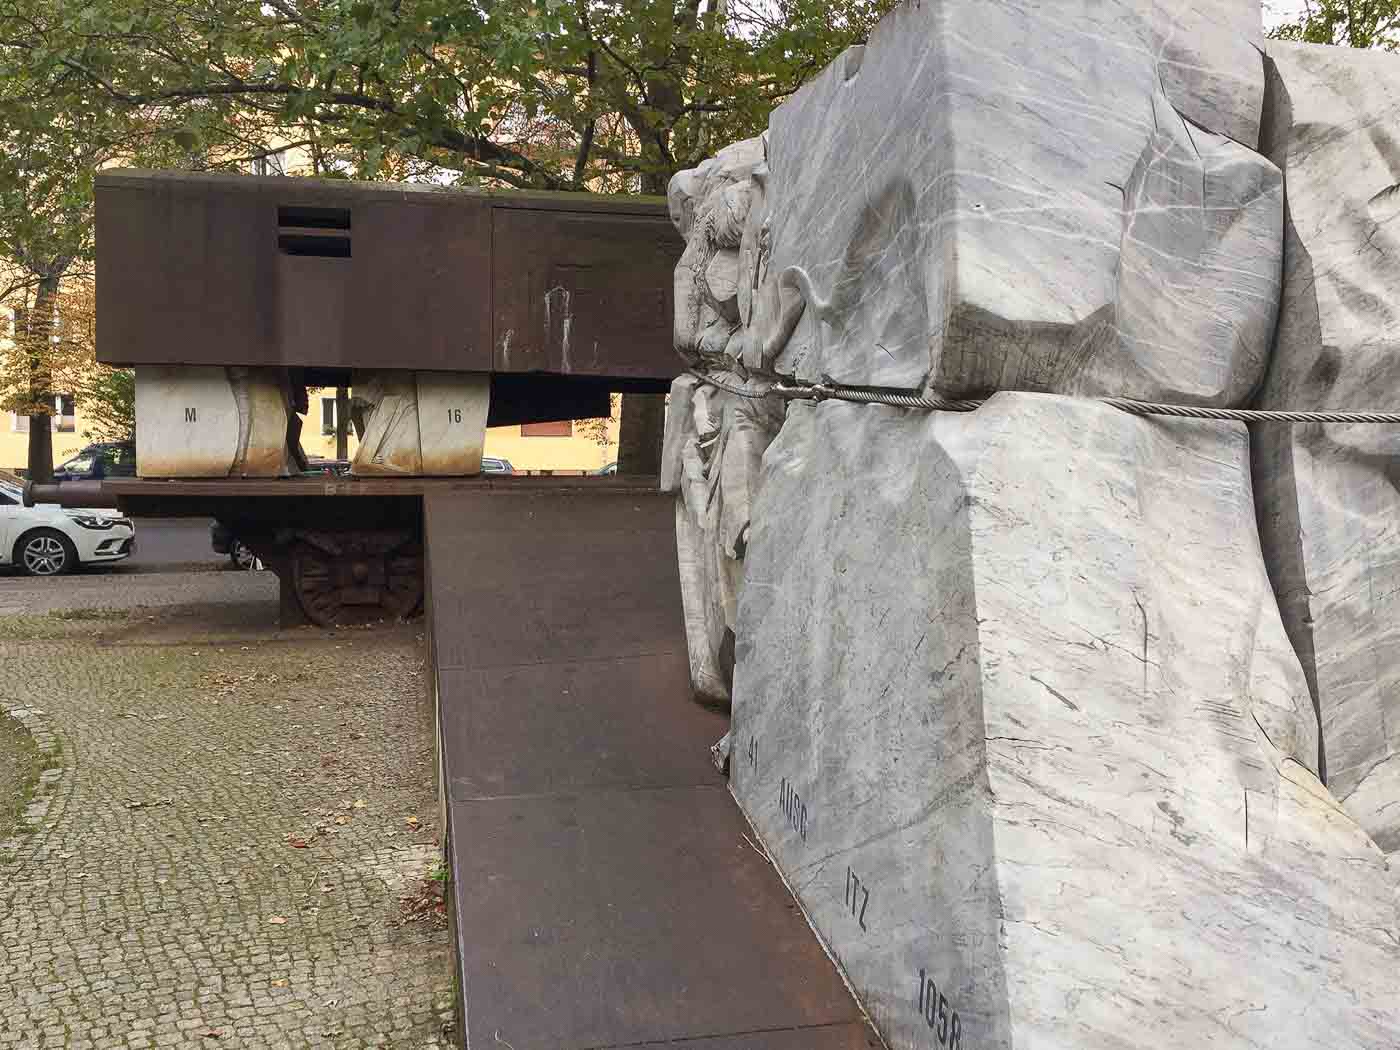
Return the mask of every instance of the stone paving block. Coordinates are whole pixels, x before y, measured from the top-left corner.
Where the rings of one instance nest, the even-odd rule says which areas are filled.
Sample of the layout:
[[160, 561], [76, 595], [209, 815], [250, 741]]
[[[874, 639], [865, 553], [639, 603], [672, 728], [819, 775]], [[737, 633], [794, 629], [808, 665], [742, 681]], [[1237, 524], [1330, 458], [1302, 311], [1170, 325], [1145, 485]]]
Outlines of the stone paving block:
[[[375, 1026], [349, 1023], [347, 1009], [392, 1024], [406, 1046], [427, 1045], [450, 1019], [451, 974], [448, 933], [422, 924], [400, 925], [399, 898], [425, 877], [432, 850], [432, 742], [423, 729], [421, 643], [412, 627], [382, 635], [272, 634], [257, 625], [275, 618], [275, 590], [253, 574], [203, 573], [128, 581], [132, 603], [176, 597], [213, 603], [89, 622], [0, 617], [0, 665], [6, 668], [4, 703], [59, 760], [36, 796], [34, 831], [0, 847], [0, 1047], [122, 1048], [179, 1046], [304, 1047], [326, 1030], [343, 1029], [343, 1045], [371, 1045]], [[75, 577], [46, 583], [45, 603], [120, 604], [120, 579]], [[194, 1034], [212, 1027], [236, 1038], [211, 1043]], [[421, 817], [418, 831], [403, 822], [410, 813]], [[211, 645], [210, 623], [222, 633]]]

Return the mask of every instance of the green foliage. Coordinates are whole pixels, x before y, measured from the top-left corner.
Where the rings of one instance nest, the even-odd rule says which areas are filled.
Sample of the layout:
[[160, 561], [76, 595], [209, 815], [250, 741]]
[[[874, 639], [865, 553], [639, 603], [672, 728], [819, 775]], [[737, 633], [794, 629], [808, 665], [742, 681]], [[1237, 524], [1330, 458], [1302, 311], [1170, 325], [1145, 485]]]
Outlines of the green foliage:
[[134, 440], [135, 432], [135, 370], [96, 365], [77, 395], [87, 427], [82, 436], [91, 441]]
[[1400, 46], [1400, 0], [1305, 0], [1304, 11], [1298, 20], [1275, 27], [1269, 34], [1276, 39], [1394, 51]]
[[42, 33], [14, 24], [39, 69], [85, 92], [92, 105], [179, 116], [170, 141], [210, 163], [232, 162], [283, 138], [309, 150], [317, 174], [494, 183], [547, 189], [662, 190], [670, 175], [734, 139], [760, 131], [772, 107], [851, 43], [862, 38], [893, 0], [788, 0], [775, 4], [750, 0], [529, 0], [477, 4], [451, 0], [197, 0], [190, 2], [135, 0], [21, 0], [48, 8]]

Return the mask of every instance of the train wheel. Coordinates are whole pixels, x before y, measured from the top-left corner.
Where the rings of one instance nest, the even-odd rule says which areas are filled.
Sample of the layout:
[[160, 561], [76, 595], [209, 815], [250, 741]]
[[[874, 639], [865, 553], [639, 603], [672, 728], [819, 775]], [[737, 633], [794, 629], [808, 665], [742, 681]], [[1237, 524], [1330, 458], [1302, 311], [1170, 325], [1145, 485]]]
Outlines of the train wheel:
[[293, 590], [306, 617], [321, 627], [405, 618], [419, 609], [424, 595], [422, 543], [411, 533], [394, 531], [301, 532], [290, 554]]

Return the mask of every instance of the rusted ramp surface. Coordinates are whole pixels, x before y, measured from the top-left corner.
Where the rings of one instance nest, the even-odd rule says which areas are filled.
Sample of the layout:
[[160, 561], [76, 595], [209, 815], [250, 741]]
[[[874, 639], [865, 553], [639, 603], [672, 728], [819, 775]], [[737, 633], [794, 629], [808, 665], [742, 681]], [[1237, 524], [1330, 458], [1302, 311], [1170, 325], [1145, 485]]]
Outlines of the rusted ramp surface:
[[460, 1036], [471, 1050], [591, 1050], [673, 1047], [695, 1050], [862, 1050], [879, 1045], [773, 869], [747, 840], [747, 826], [707, 754], [727, 722], [690, 701], [675, 553], [673, 500], [649, 486], [559, 479], [552, 486], [532, 480], [528, 486], [430, 494], [425, 498], [431, 632], [453, 885], [453, 920], [460, 975]]

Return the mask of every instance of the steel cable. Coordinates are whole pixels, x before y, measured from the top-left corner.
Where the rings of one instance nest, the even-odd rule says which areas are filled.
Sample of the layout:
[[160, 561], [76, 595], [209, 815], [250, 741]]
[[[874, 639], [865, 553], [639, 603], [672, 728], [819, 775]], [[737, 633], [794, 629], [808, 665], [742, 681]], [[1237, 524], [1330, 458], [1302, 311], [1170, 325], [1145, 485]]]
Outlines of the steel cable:
[[[776, 396], [789, 400], [833, 400], [935, 411], [971, 412], [985, 404], [985, 399], [946, 399], [891, 392], [866, 390], [829, 384], [801, 384], [773, 383], [761, 388], [735, 387], [692, 369], [687, 372], [707, 384], [729, 393], [752, 399]], [[1102, 397], [1091, 399], [1133, 415], [1248, 422], [1267, 422], [1400, 424], [1400, 412], [1360, 412], [1238, 409], [1191, 406], [1146, 402], [1126, 398]]]

